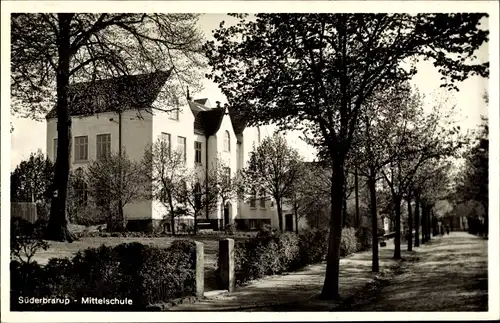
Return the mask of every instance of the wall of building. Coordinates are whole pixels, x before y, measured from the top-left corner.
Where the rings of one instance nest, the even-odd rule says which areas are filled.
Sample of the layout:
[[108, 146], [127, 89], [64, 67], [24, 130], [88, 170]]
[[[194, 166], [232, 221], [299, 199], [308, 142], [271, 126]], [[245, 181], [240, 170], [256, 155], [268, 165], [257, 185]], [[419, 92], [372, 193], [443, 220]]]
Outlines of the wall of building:
[[[119, 137], [118, 114], [111, 112], [105, 112], [93, 116], [83, 117], [72, 117], [72, 145], [70, 155], [71, 162], [70, 166], [72, 170], [79, 168], [86, 169], [90, 161], [96, 159], [97, 147], [96, 136], [100, 134], [111, 134], [111, 151], [117, 154], [119, 146]], [[124, 152], [133, 160], [139, 161], [143, 159], [145, 146], [151, 142], [152, 124], [152, 118], [151, 114], [145, 113], [141, 114], [142, 118], [139, 118], [136, 110], [127, 110], [122, 113], [122, 147], [124, 147]], [[152, 206], [150, 201], [134, 201], [124, 206], [124, 212], [126, 219], [146, 219], [151, 218]], [[74, 138], [80, 136], [88, 136], [88, 161], [75, 161], [74, 156]], [[57, 138], [57, 123], [56, 119], [47, 120], [47, 153], [49, 158], [55, 162], [54, 147], [54, 138]]]
[[[170, 134], [171, 146], [172, 151], [178, 149], [178, 137], [182, 137], [186, 138], [186, 166], [191, 168], [195, 167], [194, 146], [195, 139], [199, 141], [199, 136], [195, 135], [193, 127], [194, 115], [187, 104], [179, 107], [179, 115], [178, 120], [174, 120], [169, 117], [169, 113], [155, 109], [153, 114], [152, 137], [152, 141], [153, 143], [160, 139], [162, 133], [166, 133]], [[168, 213], [168, 209], [159, 201], [152, 201], [153, 209], [152, 214], [152, 218], [156, 220], [163, 219]], [[161, 109], [166, 110], [171, 109], [171, 107], [163, 106], [157, 106]]]
[[[238, 170], [238, 159], [237, 140], [229, 114], [224, 114], [219, 129], [216, 134], [210, 137], [209, 142], [209, 170], [213, 166], [213, 162], [217, 157], [221, 159], [224, 164], [231, 169], [232, 176], [234, 176]], [[229, 219], [231, 223], [237, 215], [237, 208], [238, 204], [236, 200], [232, 201], [229, 201]], [[223, 212], [222, 199], [216, 208], [209, 218], [221, 220], [223, 219]], [[229, 151], [225, 151], [224, 147], [226, 131], [228, 132], [230, 137], [230, 147]]]

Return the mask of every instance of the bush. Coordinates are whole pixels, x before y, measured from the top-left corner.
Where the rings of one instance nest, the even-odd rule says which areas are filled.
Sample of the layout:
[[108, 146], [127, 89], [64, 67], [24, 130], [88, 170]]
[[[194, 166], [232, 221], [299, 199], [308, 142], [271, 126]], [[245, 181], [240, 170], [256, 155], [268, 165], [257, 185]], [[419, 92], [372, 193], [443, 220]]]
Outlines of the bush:
[[[71, 300], [91, 297], [104, 298], [132, 299], [134, 306], [118, 306], [114, 309], [136, 310], [144, 308], [148, 305], [195, 294], [195, 264], [196, 258], [194, 242], [185, 240], [177, 240], [167, 249], [159, 248], [134, 242], [119, 245], [115, 247], [102, 246], [98, 248], [90, 248], [82, 252], [78, 252], [72, 259], [51, 259], [47, 265], [42, 268], [37, 263], [25, 264], [15, 261], [11, 261], [11, 294], [15, 302], [11, 303], [14, 308], [25, 310], [27, 307], [19, 305], [16, 298], [20, 296], [27, 297], [67, 297]], [[110, 310], [111, 307], [81, 305], [77, 302], [63, 310], [93, 309], [98, 310]]]
[[224, 228], [224, 230], [225, 234], [233, 236], [236, 232], [236, 225], [233, 223], [228, 223]]
[[[235, 276], [236, 284], [239, 285], [251, 280], [260, 278], [267, 275], [279, 274], [295, 270], [306, 265], [320, 262], [326, 259], [328, 247], [328, 230], [310, 229], [304, 230], [298, 235], [292, 232], [280, 233], [266, 226], [254, 237], [244, 241], [237, 241], [234, 248], [235, 262]], [[356, 236], [356, 230], [352, 228], [344, 228], [342, 234], [340, 248], [341, 258], [349, 255], [359, 250], [360, 244]]]
[[42, 232], [44, 225], [41, 221], [34, 224], [21, 218], [13, 218], [11, 221], [10, 249], [11, 259], [17, 260], [21, 263], [30, 263], [35, 253], [40, 250], [48, 250], [49, 244], [42, 239]]
[[317, 263], [325, 260], [326, 258], [328, 247], [328, 230], [312, 229], [304, 230], [300, 233], [300, 253], [301, 261], [304, 265], [308, 264]]
[[372, 245], [372, 234], [370, 229], [368, 228], [360, 228], [356, 230], [356, 235], [359, 245], [359, 250], [357, 251], [366, 251], [371, 249]]
[[301, 265], [300, 238], [294, 233], [288, 233], [273, 235], [264, 233], [244, 241], [238, 241], [235, 246], [234, 250], [235, 254], [235, 272], [236, 284], [240, 285], [250, 280], [260, 278], [267, 275], [279, 274], [296, 269]]
[[358, 240], [356, 236], [356, 230], [353, 228], [344, 228], [342, 231], [340, 246], [340, 256], [343, 257], [347, 256], [359, 250], [359, 245]]

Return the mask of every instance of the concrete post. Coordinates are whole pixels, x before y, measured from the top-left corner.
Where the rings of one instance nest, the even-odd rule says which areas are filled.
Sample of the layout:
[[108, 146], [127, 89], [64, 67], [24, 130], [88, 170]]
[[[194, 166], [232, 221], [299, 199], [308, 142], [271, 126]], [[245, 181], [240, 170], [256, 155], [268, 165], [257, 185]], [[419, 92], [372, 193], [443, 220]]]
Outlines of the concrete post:
[[200, 298], [204, 296], [204, 244], [200, 242], [195, 242], [196, 246], [196, 296]]
[[221, 288], [230, 292], [233, 292], [235, 288], [234, 248], [234, 240], [232, 239], [226, 238], [219, 241], [219, 258], [220, 280], [222, 284]]

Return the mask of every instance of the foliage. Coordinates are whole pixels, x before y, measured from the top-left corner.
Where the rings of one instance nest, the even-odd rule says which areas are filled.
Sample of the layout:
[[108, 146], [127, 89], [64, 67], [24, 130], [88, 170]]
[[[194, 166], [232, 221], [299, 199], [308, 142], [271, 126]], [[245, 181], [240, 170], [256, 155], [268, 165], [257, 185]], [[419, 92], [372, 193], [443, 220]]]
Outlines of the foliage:
[[40, 223], [33, 224], [21, 218], [12, 218], [11, 221], [10, 250], [11, 259], [18, 261], [23, 264], [28, 264], [32, 263], [32, 259], [36, 252], [40, 250], [48, 250], [49, 244], [42, 239], [42, 230], [43, 228]]
[[456, 178], [456, 198], [458, 202], [463, 202], [469, 200], [475, 200], [482, 204], [486, 215], [488, 211], [488, 163], [489, 150], [488, 127], [488, 119], [483, 117], [480, 131], [476, 135], [476, 141], [473, 146], [468, 149], [464, 155], [465, 159], [465, 163]]
[[198, 219], [203, 210], [209, 213], [216, 209], [219, 202], [218, 187], [215, 178], [211, 176], [210, 171], [196, 169], [196, 168], [187, 170], [185, 174], [182, 176], [180, 188], [178, 192], [177, 201], [182, 205], [186, 215], [191, 215], [194, 219], [194, 225], [191, 231], [195, 234], [198, 232], [197, 224]]
[[328, 248], [328, 230], [314, 228], [312, 229], [305, 230], [300, 233], [300, 245], [301, 261], [305, 264], [310, 264], [320, 262], [326, 260], [326, 251]]
[[[74, 102], [70, 90], [70, 83], [89, 81], [91, 86], [100, 80], [142, 73], [147, 73], [165, 70], [170, 74], [175, 74], [176, 82], [168, 82], [164, 90], [156, 96], [162, 103], [160, 108], [170, 111], [177, 109], [180, 93], [184, 92], [184, 85], [188, 83], [193, 91], [201, 88], [199, 69], [205, 66], [200, 50], [202, 34], [196, 27], [197, 14], [184, 14], [82, 13], [16, 13], [11, 16], [11, 95], [13, 99], [12, 111], [24, 117], [39, 119], [55, 105], [58, 125], [57, 129], [58, 145], [52, 192], [51, 214], [45, 234], [47, 238], [54, 240], [71, 241], [75, 239], [67, 227], [66, 203], [71, 145], [71, 126], [70, 107]], [[136, 96], [132, 95], [127, 98], [119, 98], [130, 102], [124, 106], [116, 106], [117, 111], [132, 107], [143, 107], [144, 103], [131, 98]], [[88, 114], [92, 114], [94, 105], [86, 105]], [[87, 89], [83, 88], [90, 96], [94, 97]]]
[[[239, 173], [234, 173], [229, 166], [225, 160], [219, 155], [212, 160], [211, 166], [208, 172], [208, 175], [210, 183], [215, 186], [218, 199], [220, 200], [220, 208], [221, 212], [224, 212], [224, 207], [227, 201], [231, 201], [237, 198], [239, 189], [242, 183], [242, 179]], [[222, 219], [224, 216], [222, 213]]]
[[359, 251], [364, 251], [369, 250], [372, 246], [372, 232], [370, 228], [360, 228], [356, 230], [356, 237], [359, 245], [358, 248]]
[[[444, 86], [455, 88], [454, 82], [461, 81], [473, 73], [487, 78], [490, 64], [470, 62], [475, 58], [475, 51], [488, 40], [488, 32], [479, 28], [479, 22], [486, 14], [338, 14], [258, 14], [248, 20], [246, 14], [232, 14], [239, 20], [237, 24], [227, 27], [223, 24], [213, 33], [215, 40], [207, 43], [205, 49], [212, 71], [207, 76], [218, 83], [230, 106], [238, 109], [238, 113], [251, 125], [275, 123], [282, 129], [297, 129], [302, 131], [309, 143], [319, 148], [326, 147], [332, 171], [330, 228], [333, 240], [329, 252], [329, 259], [335, 259], [339, 256], [337, 243], [341, 234], [342, 201], [344, 197], [345, 164], [360, 118], [363, 114], [362, 105], [375, 91], [409, 79], [417, 72], [415, 65], [418, 57], [431, 60], [443, 76]], [[338, 298], [338, 264], [334, 261], [329, 261], [322, 295], [328, 298]]]
[[102, 212], [110, 212], [108, 215], [108, 229], [113, 228], [122, 228], [124, 225], [123, 207], [133, 201], [141, 200], [149, 195], [150, 190], [142, 163], [131, 160], [124, 151], [121, 154], [117, 153], [111, 153], [105, 158], [91, 161], [88, 166], [85, 172], [85, 178], [87, 185], [89, 195], [95, 199]]
[[[190, 241], [176, 241], [167, 249], [159, 248], [138, 243], [127, 243], [112, 247], [102, 246], [98, 248], [90, 248], [82, 252], [77, 253], [72, 259], [51, 259], [45, 267], [34, 264], [29, 265], [11, 261], [11, 289], [12, 295], [16, 300], [18, 296], [29, 297], [46, 297], [67, 296], [74, 300], [83, 297], [127, 298], [133, 300], [133, 307], [126, 308], [139, 309], [144, 308], [149, 304], [161, 302], [195, 293], [195, 264], [196, 254], [194, 242]], [[76, 305], [69, 308], [74, 310], [91, 309], [109, 310], [109, 306], [103, 307], [87, 305]], [[16, 301], [13, 306], [20, 306]]]
[[358, 240], [356, 234], [356, 229], [349, 227], [343, 229], [340, 244], [340, 256], [343, 257], [347, 256], [359, 250], [359, 245]]
[[11, 202], [38, 202], [47, 201], [49, 197], [51, 183], [54, 171], [54, 166], [50, 159], [43, 154], [40, 149], [35, 153], [31, 153], [28, 159], [21, 162], [11, 174], [10, 178], [11, 182]]
[[225, 235], [226, 234], [232, 236], [236, 233], [236, 225], [233, 223], [228, 223], [224, 228]]
[[[282, 233], [275, 231], [265, 229], [260, 231], [258, 235], [244, 241], [237, 241], [234, 247], [236, 284], [243, 284], [251, 280], [260, 278], [267, 275], [279, 274], [292, 271], [309, 264], [317, 263], [325, 260], [328, 244], [328, 231], [324, 230], [312, 229], [304, 230], [299, 234], [290, 232]], [[348, 228], [342, 232], [341, 255], [344, 257], [360, 250], [360, 245], [354, 228]]]
[[150, 147], [146, 148], [144, 156], [144, 169], [147, 170], [145, 173], [152, 185], [152, 198], [161, 202], [169, 211], [165, 218], [169, 220], [172, 228], [172, 233], [175, 234], [175, 218], [178, 214], [176, 209], [175, 200], [178, 195], [181, 188], [181, 180], [186, 171], [186, 167], [183, 153], [176, 150], [172, 151], [169, 142], [160, 138]]
[[297, 150], [288, 145], [284, 136], [276, 132], [273, 136], [264, 138], [260, 144], [254, 149], [246, 166], [241, 173], [244, 185], [244, 194], [254, 200], [258, 194], [262, 198], [268, 199], [271, 197], [275, 200], [277, 208], [277, 213], [280, 231], [283, 231], [283, 222], [282, 205], [285, 198], [292, 195], [294, 187], [300, 176], [302, 169], [302, 159]]

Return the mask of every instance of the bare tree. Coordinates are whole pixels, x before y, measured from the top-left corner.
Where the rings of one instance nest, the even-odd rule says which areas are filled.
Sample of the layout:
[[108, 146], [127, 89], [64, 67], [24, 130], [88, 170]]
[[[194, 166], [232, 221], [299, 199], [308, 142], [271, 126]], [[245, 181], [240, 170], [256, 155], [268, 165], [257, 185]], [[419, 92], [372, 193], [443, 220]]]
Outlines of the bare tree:
[[134, 201], [139, 201], [149, 196], [151, 189], [143, 170], [143, 164], [129, 159], [126, 153], [122, 151], [122, 154], [112, 153], [107, 157], [90, 162], [85, 172], [85, 176], [90, 196], [96, 200], [101, 202], [103, 207], [111, 211], [108, 218], [108, 230], [113, 231], [120, 231], [124, 229], [124, 224], [123, 207]]
[[[203, 66], [200, 53], [202, 34], [196, 29], [197, 15], [189, 14], [153, 14], [105, 13], [100, 14], [70, 13], [46, 13], [34, 14], [16, 13], [11, 16], [11, 92], [13, 99], [13, 112], [24, 116], [39, 119], [55, 104], [57, 119], [58, 143], [50, 217], [45, 236], [52, 240], [71, 241], [76, 237], [67, 230], [66, 202], [71, 142], [71, 117], [70, 108], [73, 103], [70, 91], [70, 82], [88, 81], [92, 84], [101, 79], [151, 71], [170, 70], [180, 83], [189, 84], [193, 89], [198, 86], [197, 67]], [[175, 101], [178, 91], [184, 85], [171, 83], [171, 88], [164, 93]], [[143, 106], [138, 102], [131, 101], [129, 106]], [[167, 102], [163, 108], [173, 109]]]
[[302, 166], [302, 159], [297, 150], [288, 145], [285, 138], [277, 132], [272, 136], [264, 138], [260, 145], [254, 149], [246, 166], [242, 173], [243, 179], [245, 183], [245, 194], [252, 196], [256, 193], [270, 197], [274, 199], [276, 203], [279, 228], [283, 232], [283, 216], [282, 211], [284, 198], [291, 195], [294, 188], [295, 182], [299, 179]]
[[181, 204], [185, 206], [185, 214], [193, 217], [194, 221], [194, 232], [196, 235], [198, 228], [198, 219], [204, 209], [209, 213], [214, 211], [217, 207], [219, 200], [219, 195], [217, 183], [215, 179], [211, 177], [209, 172], [196, 169], [188, 169], [184, 175], [182, 176], [180, 188], [177, 195], [177, 201]]
[[[224, 207], [227, 201], [230, 201], [238, 197], [238, 188], [240, 184], [240, 178], [232, 174], [232, 171], [225, 161], [219, 156], [212, 161], [210, 169], [208, 175], [210, 179], [210, 183], [216, 184], [217, 190], [217, 195], [220, 200], [221, 212], [224, 212]], [[224, 218], [223, 213], [221, 218]]]
[[145, 173], [152, 186], [152, 198], [160, 202], [169, 210], [168, 217], [173, 235], [175, 235], [175, 218], [177, 214], [176, 209], [176, 198], [179, 193], [182, 178], [187, 170], [183, 154], [177, 150], [171, 150], [170, 144], [166, 141], [160, 138], [150, 147], [146, 148], [144, 158]]

